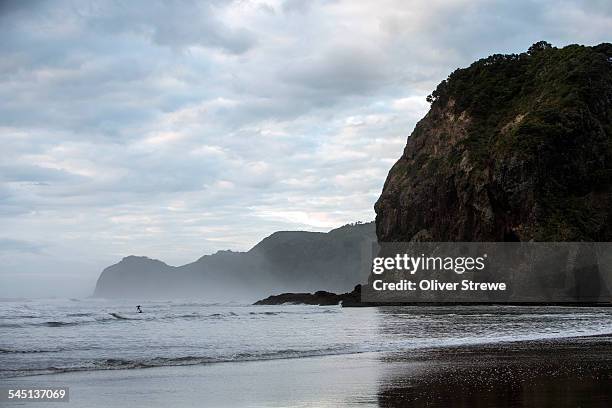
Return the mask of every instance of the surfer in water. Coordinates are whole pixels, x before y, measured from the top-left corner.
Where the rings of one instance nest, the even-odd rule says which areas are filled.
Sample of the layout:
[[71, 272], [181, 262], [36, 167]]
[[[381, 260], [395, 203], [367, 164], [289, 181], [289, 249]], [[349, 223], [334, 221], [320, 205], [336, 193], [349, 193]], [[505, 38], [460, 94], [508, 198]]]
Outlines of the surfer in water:
[[136, 307], [138, 313], [142, 313], [141, 307], [142, 306], [138, 305]]

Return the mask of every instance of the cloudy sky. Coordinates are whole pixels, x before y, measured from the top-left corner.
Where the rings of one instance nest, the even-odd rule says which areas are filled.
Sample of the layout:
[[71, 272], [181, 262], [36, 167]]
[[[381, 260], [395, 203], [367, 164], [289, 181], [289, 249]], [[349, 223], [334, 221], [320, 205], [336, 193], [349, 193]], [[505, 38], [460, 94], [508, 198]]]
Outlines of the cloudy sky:
[[101, 269], [129, 254], [147, 255], [177, 266], [219, 249], [244, 250], [276, 230], [296, 229], [324, 231], [353, 221], [374, 219], [373, 207], [389, 168], [396, 160], [417, 120], [427, 112], [426, 95], [451, 71], [492, 53], [521, 52], [540, 39], [560, 46], [571, 43], [596, 44], [610, 39], [612, 7], [608, 1], [527, 1], [451, 0], [301, 1], [297, 0], [185, 1], [0, 1], [0, 296], [88, 295]]

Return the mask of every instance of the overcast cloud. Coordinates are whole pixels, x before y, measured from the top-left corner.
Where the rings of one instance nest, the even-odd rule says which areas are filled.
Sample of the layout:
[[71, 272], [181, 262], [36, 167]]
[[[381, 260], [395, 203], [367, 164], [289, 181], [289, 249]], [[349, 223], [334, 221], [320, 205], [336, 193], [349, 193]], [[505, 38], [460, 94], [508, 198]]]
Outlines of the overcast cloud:
[[275, 230], [325, 230], [358, 220], [373, 220], [373, 207], [389, 168], [399, 156], [417, 120], [427, 112], [426, 95], [453, 70], [492, 53], [521, 52], [540, 39], [561, 46], [571, 43], [595, 44], [609, 40], [612, 10], [608, 1], [520, 1], [494, 2], [486, 0], [370, 1], [134, 1], [0, 1], [0, 296], [89, 295], [101, 269], [129, 254], [146, 255], [177, 265], [221, 249], [245, 250]]

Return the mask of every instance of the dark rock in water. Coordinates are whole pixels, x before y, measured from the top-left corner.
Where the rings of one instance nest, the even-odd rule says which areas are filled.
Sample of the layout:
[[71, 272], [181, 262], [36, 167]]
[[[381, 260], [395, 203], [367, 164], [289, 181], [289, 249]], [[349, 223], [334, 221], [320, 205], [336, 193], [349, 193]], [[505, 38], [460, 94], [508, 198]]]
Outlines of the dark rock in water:
[[339, 295], [331, 292], [322, 291], [318, 291], [314, 293], [284, 293], [277, 295], [272, 295], [265, 299], [260, 300], [254, 303], [256, 305], [269, 305], [292, 304], [324, 305], [337, 305], [341, 300]]
[[381, 195], [375, 206], [377, 235], [379, 242], [402, 241], [612, 241], [612, 44], [605, 43], [592, 47], [573, 45], [558, 49], [543, 42], [533, 45], [526, 54], [493, 55], [454, 72], [430, 94], [431, 109], [410, 135], [402, 156], [390, 170]]
[[341, 294], [337, 294], [325, 291], [318, 291], [314, 293], [285, 293], [278, 295], [273, 295], [253, 303], [256, 305], [270, 305], [293, 304], [301, 304], [325, 306], [330, 305], [338, 305], [340, 302], [344, 306], [356, 304], [360, 302], [361, 285], [357, 285], [352, 292]]

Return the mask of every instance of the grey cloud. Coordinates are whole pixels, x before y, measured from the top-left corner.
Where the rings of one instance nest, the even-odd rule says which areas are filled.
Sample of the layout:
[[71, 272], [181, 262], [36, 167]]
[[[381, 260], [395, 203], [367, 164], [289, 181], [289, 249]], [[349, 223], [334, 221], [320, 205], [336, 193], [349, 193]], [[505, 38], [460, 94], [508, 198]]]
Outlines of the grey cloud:
[[16, 14], [37, 8], [48, 0], [32, 0], [28, 1], [14, 0], [2, 0], [0, 3], [0, 17], [9, 17], [14, 14]]
[[280, 72], [280, 78], [289, 82], [294, 85], [326, 93], [328, 98], [335, 98], [339, 95], [362, 94], [377, 90], [389, 83], [392, 71], [386, 62], [386, 58], [378, 51], [343, 45], [335, 47], [327, 51], [322, 55], [316, 55], [293, 61]]
[[305, 0], [285, 0], [282, 4], [282, 8], [283, 12], [288, 13], [305, 13], [309, 11], [313, 4], [313, 1]]
[[139, 1], [106, 4], [101, 7], [85, 7], [79, 10], [81, 15], [95, 27], [103, 32], [113, 31], [138, 34], [148, 37], [157, 44], [179, 49], [194, 45], [217, 48], [231, 53], [240, 54], [246, 51], [254, 45], [256, 41], [252, 33], [245, 29], [236, 29], [223, 24], [215, 15], [215, 7], [222, 7], [222, 2], [207, 2], [184, 0], [161, 2]]
[[9, 252], [14, 253], [26, 253], [37, 254], [41, 252], [44, 246], [40, 244], [31, 242], [18, 240], [7, 238], [0, 238], [0, 254]]
[[16, 165], [0, 165], [0, 180], [7, 182], [26, 182], [43, 183], [60, 181], [58, 182], [82, 181], [84, 177], [59, 169], [41, 167], [36, 165], [29, 165], [20, 164]]

